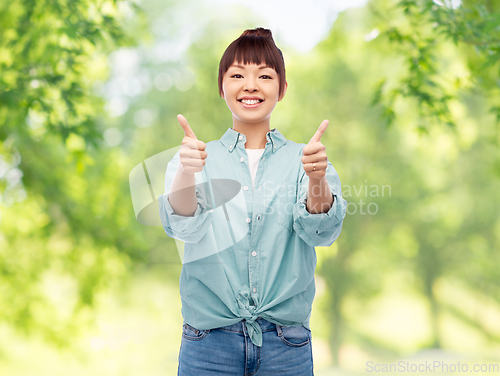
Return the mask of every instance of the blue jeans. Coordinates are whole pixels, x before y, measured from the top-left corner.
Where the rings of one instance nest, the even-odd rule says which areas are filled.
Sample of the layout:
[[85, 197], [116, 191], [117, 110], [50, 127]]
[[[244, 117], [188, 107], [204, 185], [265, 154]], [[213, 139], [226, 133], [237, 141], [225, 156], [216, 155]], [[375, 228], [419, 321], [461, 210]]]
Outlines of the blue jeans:
[[184, 323], [179, 358], [178, 376], [205, 376], [220, 375], [243, 376], [269, 376], [273, 375], [294, 376], [313, 376], [313, 364], [311, 340], [311, 332], [303, 326], [297, 327], [277, 325], [259, 317], [256, 322], [260, 325], [263, 337], [262, 347], [255, 346], [250, 340], [243, 320], [235, 324], [219, 328], [207, 330], [198, 330]]

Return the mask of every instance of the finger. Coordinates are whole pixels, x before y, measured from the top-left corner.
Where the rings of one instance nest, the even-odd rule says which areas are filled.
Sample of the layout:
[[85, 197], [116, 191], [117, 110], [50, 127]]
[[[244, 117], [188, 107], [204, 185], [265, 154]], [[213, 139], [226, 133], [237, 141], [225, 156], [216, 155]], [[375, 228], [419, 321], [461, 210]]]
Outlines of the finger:
[[198, 167], [186, 166], [182, 166], [182, 170], [186, 173], [190, 173], [190, 174], [199, 172], [203, 171], [203, 167]]
[[197, 159], [187, 158], [182, 162], [184, 168], [189, 166], [192, 167], [201, 167], [205, 165], [206, 161], [202, 159]]
[[323, 162], [327, 161], [328, 157], [327, 157], [326, 153], [319, 153], [317, 154], [305, 155], [301, 157], [301, 161], [303, 164], [310, 163], [314, 163]]
[[323, 134], [327, 128], [329, 123], [329, 121], [328, 120], [324, 120], [320, 125], [318, 129], [311, 139], [310, 138], [309, 144], [316, 142], [319, 142]]
[[313, 172], [324, 171], [326, 170], [328, 165], [327, 162], [315, 162], [315, 164], [311, 163], [307, 163], [303, 165], [305, 171], [308, 172]]
[[203, 142], [193, 138], [185, 136], [181, 144], [183, 147], [195, 150], [201, 150], [199, 151], [205, 150], [206, 146], [207, 145]]
[[327, 173], [323, 170], [319, 171], [316, 170], [316, 171], [307, 172], [307, 176], [310, 178], [319, 179], [323, 178], [326, 174]]
[[325, 151], [326, 149], [324, 145], [320, 142], [314, 142], [316, 143], [308, 144], [304, 147], [302, 151], [302, 155], [312, 155], [322, 151]]
[[183, 158], [202, 159], [206, 159], [207, 157], [207, 152], [205, 151], [201, 151], [194, 149], [189, 149], [185, 150], [182, 150], [180, 153], [180, 157]]
[[184, 131], [185, 135], [185, 136], [197, 139], [195, 133], [193, 132], [186, 119], [183, 115], [180, 114], [176, 116], [180, 124]]

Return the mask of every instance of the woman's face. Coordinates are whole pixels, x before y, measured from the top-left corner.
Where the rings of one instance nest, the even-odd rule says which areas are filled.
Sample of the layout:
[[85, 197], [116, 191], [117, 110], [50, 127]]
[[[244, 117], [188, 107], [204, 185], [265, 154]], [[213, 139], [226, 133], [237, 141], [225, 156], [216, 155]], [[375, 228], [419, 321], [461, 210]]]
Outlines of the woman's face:
[[[243, 123], [257, 123], [265, 121], [269, 118], [277, 102], [282, 99], [278, 97], [279, 91], [279, 80], [277, 72], [264, 64], [259, 65], [255, 64], [245, 64], [234, 62], [233, 64], [224, 75], [222, 84], [223, 92], [223, 96], [234, 118]], [[283, 96], [286, 90], [286, 84]]]

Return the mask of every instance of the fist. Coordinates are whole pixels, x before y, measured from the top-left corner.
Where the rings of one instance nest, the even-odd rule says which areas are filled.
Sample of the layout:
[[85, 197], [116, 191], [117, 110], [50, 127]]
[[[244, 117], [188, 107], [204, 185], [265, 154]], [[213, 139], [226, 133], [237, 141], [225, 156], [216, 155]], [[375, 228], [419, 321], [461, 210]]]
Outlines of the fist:
[[207, 154], [205, 150], [206, 146], [204, 142], [198, 140], [195, 135], [184, 116], [180, 114], [176, 117], [184, 131], [185, 136], [182, 141], [180, 153], [180, 164], [183, 172], [187, 174], [192, 174], [202, 171], [206, 162]]
[[328, 126], [329, 122], [328, 120], [324, 120], [321, 124], [316, 132], [307, 145], [303, 148], [301, 160], [306, 174], [308, 175], [310, 179], [320, 179], [326, 175], [326, 172], [328, 160], [325, 146], [321, 142], [321, 138]]

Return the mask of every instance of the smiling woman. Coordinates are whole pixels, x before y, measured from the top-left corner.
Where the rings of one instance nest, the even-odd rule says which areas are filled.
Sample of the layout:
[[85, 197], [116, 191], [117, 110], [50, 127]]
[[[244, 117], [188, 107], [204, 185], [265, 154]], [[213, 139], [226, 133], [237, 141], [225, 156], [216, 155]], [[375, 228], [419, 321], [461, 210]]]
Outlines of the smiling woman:
[[[315, 290], [314, 273], [316, 262], [314, 246], [330, 246], [339, 237], [346, 210], [346, 202], [342, 197], [339, 177], [327, 157], [320, 140], [329, 123], [325, 120], [307, 145], [287, 140], [276, 128], [271, 129], [270, 120], [273, 109], [284, 96], [288, 87], [282, 53], [274, 43], [270, 30], [259, 28], [246, 31], [228, 47], [221, 60], [219, 70], [219, 91], [232, 114], [232, 125], [220, 139], [206, 144], [198, 139], [185, 118], [179, 114], [178, 119], [184, 131], [181, 149], [168, 165], [165, 180], [165, 193], [159, 197], [160, 213], [165, 231], [170, 236], [185, 242], [180, 287], [184, 324], [179, 359], [179, 376], [232, 374], [281, 375], [313, 375], [312, 343], [309, 322]], [[217, 207], [210, 198], [220, 196], [228, 187], [217, 187], [216, 181], [234, 181], [241, 188], [237, 195]], [[202, 188], [205, 184], [212, 187], [208, 193]]]

